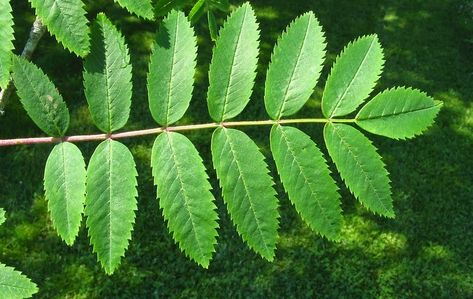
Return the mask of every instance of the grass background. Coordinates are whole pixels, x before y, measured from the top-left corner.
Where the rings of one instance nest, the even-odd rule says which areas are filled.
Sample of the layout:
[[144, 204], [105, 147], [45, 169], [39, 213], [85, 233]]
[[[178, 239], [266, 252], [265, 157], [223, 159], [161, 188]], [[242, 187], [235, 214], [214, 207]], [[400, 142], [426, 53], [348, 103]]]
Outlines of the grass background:
[[[386, 66], [376, 91], [399, 85], [414, 86], [445, 102], [436, 123], [426, 134], [412, 141], [402, 142], [371, 136], [383, 157], [391, 174], [396, 219], [388, 220], [371, 215], [342, 187], [344, 217], [343, 240], [338, 243], [328, 242], [309, 230], [292, 207], [278, 181], [276, 187], [280, 198], [281, 228], [275, 263], [268, 263], [250, 251], [238, 236], [225, 210], [210, 161], [210, 130], [187, 133], [203, 156], [214, 187], [220, 216], [219, 243], [209, 269], [204, 270], [181, 254], [168, 232], [157, 203], [149, 165], [152, 137], [124, 140], [135, 156], [139, 174], [139, 207], [132, 241], [121, 266], [112, 277], [105, 275], [92, 252], [84, 225], [74, 246], [68, 247], [57, 237], [48, 218], [42, 183], [43, 169], [51, 145], [21, 146], [0, 149], [0, 205], [7, 210], [8, 221], [0, 230], [0, 260], [22, 271], [41, 287], [36, 298], [150, 298], [163, 297], [308, 298], [473, 298], [473, 103], [473, 3], [465, 0], [412, 0], [384, 1], [317, 0], [312, 1], [252, 0], [261, 24], [262, 37], [259, 73], [254, 94], [241, 119], [266, 119], [262, 100], [264, 76], [273, 45], [285, 26], [299, 14], [313, 9], [324, 28], [328, 43], [326, 66], [315, 93], [299, 116], [320, 116], [320, 97], [331, 63], [346, 43], [360, 35], [378, 33], [385, 50]], [[131, 118], [125, 130], [155, 127], [147, 106], [145, 81], [150, 47], [157, 24], [137, 19], [107, 0], [87, 0], [88, 17], [92, 20], [99, 11], [104, 11], [123, 32], [129, 45], [134, 69], [134, 93]], [[72, 113], [70, 135], [97, 132], [88, 113], [82, 86], [82, 61], [64, 50], [47, 34], [35, 54], [34, 61], [51, 77], [66, 100]], [[197, 83], [192, 105], [180, 124], [209, 121], [205, 100], [208, 66], [211, 50], [206, 22], [203, 18], [196, 26], [199, 42]], [[0, 121], [0, 138], [7, 138], [43, 135], [28, 118], [14, 97]], [[26, 0], [14, 0], [14, 9], [17, 53], [22, 48], [34, 16]], [[258, 143], [269, 159], [268, 128], [249, 129], [245, 131]], [[320, 125], [303, 125], [303, 129], [322, 145]], [[88, 160], [97, 143], [79, 144]], [[273, 161], [268, 159], [272, 173], [276, 175]], [[225, 16], [218, 14], [220, 24]]]

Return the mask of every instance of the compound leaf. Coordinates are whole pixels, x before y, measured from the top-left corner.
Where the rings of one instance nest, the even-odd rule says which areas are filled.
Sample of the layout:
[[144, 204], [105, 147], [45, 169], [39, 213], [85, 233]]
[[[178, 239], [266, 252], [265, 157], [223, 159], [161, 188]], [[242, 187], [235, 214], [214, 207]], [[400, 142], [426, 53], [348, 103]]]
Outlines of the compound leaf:
[[84, 65], [84, 79], [85, 93], [91, 114], [95, 124], [101, 130], [107, 133], [120, 129], [125, 125], [129, 117], [130, 111], [132, 92], [132, 69], [128, 50], [124, 38], [103, 13], [98, 15], [92, 27], [92, 39], [91, 52], [86, 58]]
[[14, 47], [12, 42], [14, 38], [13, 22], [12, 9], [9, 0], [0, 0], [0, 66], [0, 88], [5, 89], [9, 83], [10, 77], [10, 72], [12, 64], [12, 51]]
[[383, 216], [391, 218], [395, 216], [392, 202], [389, 177], [381, 158], [368, 138], [367, 138], [356, 129], [348, 125], [328, 123], [324, 129], [324, 138], [329, 153], [346, 185], [355, 196], [364, 205], [370, 210]]
[[86, 222], [91, 244], [107, 274], [112, 274], [118, 266], [131, 238], [137, 205], [137, 173], [133, 156], [127, 147], [119, 142], [112, 140], [105, 140], [97, 147], [90, 160], [87, 172], [86, 204], [85, 208]]
[[192, 97], [195, 69], [196, 65], [197, 41], [190, 23], [184, 13], [173, 10], [164, 20], [157, 35], [150, 61], [148, 79], [148, 89], [149, 105], [153, 118], [161, 125], [167, 126], [179, 120], [184, 114], [188, 107]]
[[209, 74], [208, 106], [211, 117], [216, 121], [222, 121], [237, 116], [245, 107], [250, 99], [256, 75], [256, 70], [258, 59], [259, 31], [257, 21], [253, 10], [249, 3], [245, 3], [231, 14], [224, 24], [219, 33], [219, 37], [214, 48]]
[[5, 210], [2, 208], [0, 208], [0, 225], [2, 225], [6, 220], [5, 214]]
[[154, 18], [153, 8], [152, 4], [150, 0], [115, 0], [119, 5], [125, 8], [131, 13], [135, 14], [140, 17], [151, 20]]
[[338, 189], [332, 177], [322, 153], [308, 135], [295, 128], [286, 126], [274, 125], [271, 131], [271, 150], [279, 173], [285, 189], [288, 193], [290, 199], [306, 223], [315, 231], [332, 240], [338, 239], [343, 222], [340, 205], [340, 196], [337, 191]]
[[168, 228], [182, 251], [204, 268], [208, 267], [216, 243], [218, 220], [214, 197], [210, 191], [211, 187], [202, 160], [193, 144], [185, 136], [178, 133], [162, 133], [157, 137], [152, 150], [152, 165], [154, 181], [156, 186], [160, 205], [163, 210], [164, 217], [168, 223]]
[[274, 119], [279, 119], [284, 116], [288, 116], [297, 112], [307, 101], [311, 95], [320, 75], [325, 54], [326, 43], [322, 28], [319, 24], [313, 13], [309, 12], [299, 17], [290, 24], [279, 39], [274, 49], [266, 78], [264, 99], [267, 112]]
[[68, 128], [69, 124], [69, 112], [63, 99], [53, 84], [45, 74], [37, 66], [23, 58], [14, 56], [13, 59], [13, 77], [19, 98], [25, 109], [28, 114], [38, 127], [50, 136], [60, 137], [64, 135]]
[[382, 92], [376, 96], [361, 109], [356, 117], [356, 123], [362, 128], [372, 133], [385, 136], [396, 139], [402, 139], [411, 138], [421, 134], [430, 126], [432, 125], [436, 116], [440, 110], [442, 103], [434, 100], [421, 91], [408, 88], [396, 88]]
[[90, 44], [89, 35], [89, 30], [87, 25], [88, 21], [85, 16], [84, 3], [80, 0], [30, 0], [32, 7], [36, 9], [36, 14], [46, 26], [51, 34], [55, 36], [58, 41], [62, 43], [64, 47], [81, 57], [85, 57], [89, 51]]
[[85, 202], [86, 176], [85, 163], [81, 152], [74, 144], [67, 142], [63, 142], [56, 145], [51, 152], [46, 163], [44, 177], [44, 187], [52, 222], [59, 235], [68, 245], [72, 245], [79, 231]]
[[219, 128], [214, 131], [212, 138], [212, 158], [223, 193], [223, 198], [238, 232], [253, 250], [269, 261], [274, 260], [276, 242], [278, 235], [278, 204], [273, 187], [274, 183], [268, 172], [268, 168], [263, 156], [258, 147], [245, 133], [234, 129]]
[[17, 271], [13, 268], [0, 263], [0, 297], [3, 298], [13, 299], [30, 298], [34, 294], [38, 292], [38, 289], [35, 283], [31, 282], [31, 280], [21, 273]]
[[376, 35], [363, 36], [347, 45], [340, 55], [337, 57], [327, 81], [322, 100], [322, 110], [324, 115], [328, 118], [343, 116], [355, 111], [358, 106], [369, 96], [382, 72], [384, 61], [382, 48]]

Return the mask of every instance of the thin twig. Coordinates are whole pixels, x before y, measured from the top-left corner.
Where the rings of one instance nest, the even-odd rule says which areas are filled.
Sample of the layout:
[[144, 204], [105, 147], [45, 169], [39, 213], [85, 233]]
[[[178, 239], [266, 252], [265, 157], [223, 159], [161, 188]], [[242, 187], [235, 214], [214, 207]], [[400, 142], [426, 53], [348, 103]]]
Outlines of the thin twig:
[[353, 119], [328, 119], [314, 118], [312, 119], [296, 119], [274, 120], [246, 121], [241, 121], [187, 125], [164, 127], [123, 132], [119, 133], [68, 136], [60, 138], [58, 137], [44, 137], [22, 138], [0, 140], [0, 147], [31, 144], [52, 143], [56, 143], [64, 141], [71, 142], [100, 141], [108, 139], [119, 139], [150, 135], [155, 135], [164, 132], [171, 132], [186, 131], [206, 129], [210, 129], [220, 127], [260, 126], [268, 125], [281, 124], [312, 123], [325, 123], [329, 122], [340, 123], [352, 123], [356, 121]]
[[[29, 60], [31, 60], [33, 54], [40, 40], [44, 34], [46, 29], [41, 20], [37, 16], [33, 24], [30, 32], [29, 37], [21, 54], [21, 56]], [[4, 90], [0, 90], [0, 115], [4, 115], [4, 109], [13, 91], [13, 83], [11, 78], [7, 86]]]

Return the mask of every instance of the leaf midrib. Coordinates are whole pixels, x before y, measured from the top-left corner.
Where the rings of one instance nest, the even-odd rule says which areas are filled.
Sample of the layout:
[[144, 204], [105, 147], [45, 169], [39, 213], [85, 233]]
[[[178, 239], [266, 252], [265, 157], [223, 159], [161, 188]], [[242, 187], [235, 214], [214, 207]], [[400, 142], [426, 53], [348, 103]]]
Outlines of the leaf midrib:
[[436, 104], [433, 106], [420, 108], [412, 110], [406, 111], [401, 111], [398, 113], [393, 113], [383, 114], [376, 116], [372, 117], [368, 115], [367, 117], [363, 117], [363, 118], [356, 117], [356, 120], [361, 121], [372, 120], [386, 118], [390, 118], [403, 115], [407, 115], [407, 114], [430, 110], [435, 109], [443, 105], [441, 104]]
[[169, 123], [169, 118], [171, 103], [172, 87], [172, 83], [174, 76], [175, 63], [176, 51], [176, 47], [178, 35], [179, 31], [178, 32], [179, 26], [179, 20], [180, 14], [178, 13], [176, 17], [175, 26], [174, 36], [172, 49], [171, 66], [171, 70], [169, 75], [168, 86], [168, 94], [167, 98], [166, 113], [165, 123], [166, 127]]
[[69, 211], [69, 200], [70, 200], [69, 196], [68, 179], [66, 168], [66, 161], [65, 156], [64, 143], [61, 143], [62, 163], [64, 175], [65, 195], [65, 205], [67, 225], [68, 238], [71, 238], [71, 227]]
[[107, 176], [108, 180], [108, 186], [109, 196], [108, 200], [109, 206], [109, 213], [107, 214], [109, 227], [108, 229], [109, 233], [108, 235], [109, 237], [109, 244], [108, 249], [109, 247], [108, 255], [109, 253], [108, 264], [109, 270], [112, 271], [112, 238], [112, 168], [113, 162], [112, 164], [113, 157], [112, 142], [110, 139], [108, 142], [108, 163], [109, 175]]

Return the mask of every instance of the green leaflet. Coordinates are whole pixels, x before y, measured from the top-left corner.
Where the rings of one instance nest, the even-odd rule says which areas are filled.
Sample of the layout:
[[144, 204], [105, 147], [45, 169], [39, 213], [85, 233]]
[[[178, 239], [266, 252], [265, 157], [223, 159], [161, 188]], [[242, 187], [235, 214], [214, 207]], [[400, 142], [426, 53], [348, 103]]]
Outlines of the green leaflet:
[[152, 0], [115, 0], [119, 5], [125, 8], [130, 12], [140, 17], [151, 20], [154, 19], [153, 7], [151, 1]]
[[224, 24], [219, 33], [219, 37], [214, 48], [209, 73], [208, 107], [211, 117], [216, 121], [220, 122], [237, 116], [245, 107], [250, 99], [255, 78], [258, 59], [259, 31], [257, 21], [253, 10], [249, 3], [245, 3], [233, 12]]
[[2, 208], [0, 208], [0, 225], [2, 225], [6, 220], [5, 214], [5, 210]]
[[253, 250], [269, 261], [274, 259], [276, 243], [278, 235], [278, 202], [275, 196], [276, 193], [272, 186], [274, 185], [263, 156], [258, 147], [245, 133], [234, 129], [219, 128], [214, 131], [212, 138], [212, 158], [223, 193], [223, 198], [238, 232]]
[[280, 177], [285, 189], [288, 193], [290, 199], [306, 223], [315, 231], [332, 240], [338, 239], [343, 222], [340, 205], [340, 196], [337, 191], [338, 189], [330, 174], [326, 161], [321, 152], [309, 136], [294, 127], [275, 125], [271, 131], [271, 149]]
[[79, 231], [84, 208], [86, 183], [86, 176], [85, 163], [81, 152], [74, 144], [67, 142], [63, 142], [56, 145], [50, 154], [45, 166], [44, 181], [44, 187], [52, 222], [59, 235], [68, 245], [72, 245]]
[[153, 146], [151, 163], [153, 171], [153, 175], [158, 194], [160, 206], [163, 210], [163, 215], [168, 223], [168, 227], [179, 247], [191, 258], [203, 267], [208, 268], [212, 255], [215, 250], [218, 223], [217, 222], [218, 216], [216, 212], [215, 199], [210, 191], [211, 187], [201, 157], [189, 139], [178, 133], [162, 133], [157, 137]]
[[50, 136], [58, 137], [62, 137], [68, 129], [69, 123], [69, 112], [63, 99], [53, 84], [45, 74], [37, 66], [23, 58], [14, 56], [13, 59], [13, 74], [12, 74], [19, 98], [28, 114], [38, 127]]
[[91, 51], [84, 63], [84, 79], [85, 93], [91, 114], [95, 124], [101, 130], [107, 133], [118, 130], [125, 125], [129, 117], [130, 111], [132, 92], [132, 70], [127, 46], [123, 37], [120, 33], [107, 18], [104, 14], [99, 14], [95, 22], [92, 27], [92, 40]]
[[356, 123], [362, 128], [372, 133], [396, 139], [402, 139], [411, 138], [421, 134], [425, 130], [432, 125], [436, 116], [440, 110], [442, 103], [434, 100], [421, 91], [408, 88], [396, 88], [382, 92], [376, 96], [361, 109], [356, 117]]
[[9, 83], [10, 77], [10, 72], [12, 64], [12, 51], [14, 47], [12, 42], [14, 38], [13, 22], [12, 9], [9, 0], [0, 0], [0, 66], [0, 88], [5, 89]]
[[137, 173], [133, 156], [127, 147], [119, 142], [112, 140], [105, 140], [97, 147], [90, 160], [87, 172], [87, 191], [85, 211], [87, 218], [86, 222], [91, 244], [107, 274], [112, 274], [119, 265], [121, 257], [123, 256], [131, 238], [137, 205]]
[[206, 2], [206, 0], [198, 0], [192, 8], [189, 14], [189, 18], [192, 24], [195, 24], [202, 16], [205, 12], [207, 7]]
[[173, 9], [179, 9], [179, 8], [192, 1], [190, 0], [158, 0], [155, 7], [156, 15], [159, 16], [163, 16], [167, 14]]
[[58, 41], [62, 43], [64, 47], [81, 57], [85, 57], [89, 51], [90, 43], [89, 36], [89, 30], [87, 25], [88, 21], [85, 16], [86, 12], [83, 7], [84, 5], [81, 0], [29, 0], [37, 15], [47, 27], [50, 33], [54, 35]]
[[167, 126], [177, 121], [183, 116], [187, 109], [192, 97], [195, 69], [196, 65], [197, 45], [196, 38], [189, 22], [184, 13], [173, 10], [163, 21], [160, 29], [157, 35], [150, 61], [148, 79], [148, 94], [150, 110], [154, 119], [163, 126]]
[[213, 12], [212, 10], [208, 10], [207, 15], [208, 13], [208, 23], [210, 35], [212, 41], [216, 41], [218, 37], [218, 28], [214, 13]]
[[322, 110], [325, 117], [330, 118], [342, 116], [349, 114], [355, 110], [369, 95], [373, 89], [383, 69], [384, 61], [382, 48], [376, 35], [371, 35], [362, 37], [347, 45], [340, 55], [337, 57], [327, 81], [322, 100]]
[[328, 123], [324, 129], [324, 138], [329, 153], [346, 185], [355, 196], [364, 205], [370, 210], [383, 216], [391, 218], [395, 217], [392, 202], [389, 177], [381, 158], [372, 144], [370, 140], [357, 130], [349, 125]]
[[311, 95], [320, 75], [325, 54], [326, 43], [322, 28], [319, 24], [313, 13], [309, 12], [299, 17], [290, 24], [280, 38], [279, 38], [272, 55], [266, 78], [264, 99], [266, 109], [271, 118], [276, 119], [296, 113], [307, 101]]
[[38, 292], [37, 286], [28, 278], [13, 268], [0, 263], [0, 298], [11, 299], [15, 299], [30, 298], [34, 294]]

